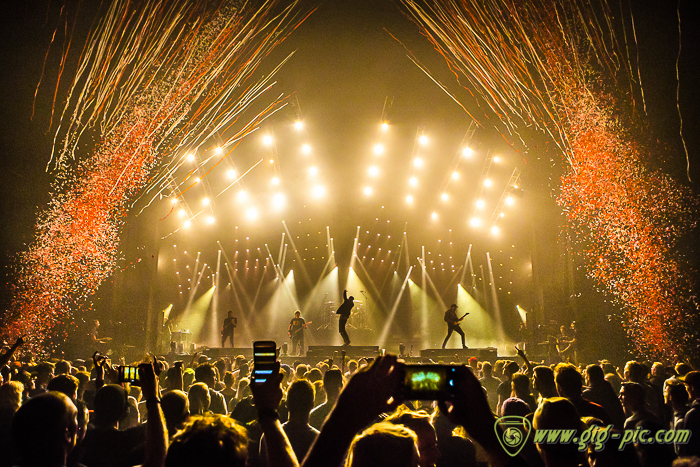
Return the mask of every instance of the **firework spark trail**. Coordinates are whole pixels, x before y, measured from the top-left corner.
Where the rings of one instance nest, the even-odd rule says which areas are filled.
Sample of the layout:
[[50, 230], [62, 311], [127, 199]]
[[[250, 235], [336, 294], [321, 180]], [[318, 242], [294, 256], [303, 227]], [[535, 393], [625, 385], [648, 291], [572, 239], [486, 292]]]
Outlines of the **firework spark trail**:
[[[641, 144], [633, 143], [622, 125], [611, 116], [618, 106], [634, 105], [635, 92], [643, 93], [640, 76], [635, 80], [624, 23], [616, 25], [606, 0], [559, 2], [548, 0], [515, 1], [511, 0], [440, 0], [433, 2], [401, 0], [409, 17], [417, 23], [458, 79], [465, 79], [470, 93], [475, 92], [481, 103], [485, 103], [510, 132], [517, 133], [518, 121], [543, 131], [556, 143], [568, 162], [568, 171], [562, 179], [559, 202], [576, 232], [589, 267], [589, 274], [622, 304], [625, 328], [639, 350], [650, 356], [700, 359], [700, 350], [697, 345], [700, 317], [693, 289], [692, 271], [674, 253], [678, 240], [695, 228], [698, 202], [690, 190], [658, 171], [647, 170], [642, 154], [649, 153]], [[630, 83], [632, 103], [616, 101], [613, 91], [622, 80]], [[617, 27], [622, 29], [623, 48], [618, 44]], [[606, 88], [604, 82], [615, 83], [612, 90]], [[632, 23], [635, 45], [636, 32]]]
[[[211, 128], [232, 130], [249, 105], [272, 86], [270, 75], [251, 85], [246, 83], [263, 58], [312, 12], [307, 3], [275, 1], [246, 2], [235, 8], [233, 1], [221, 0], [212, 9], [211, 2], [156, 0], [122, 2], [115, 0], [107, 7], [89, 35], [57, 124], [49, 167], [57, 172], [53, 199], [39, 217], [35, 241], [20, 257], [11, 308], [5, 316], [4, 329], [9, 338], [27, 334], [33, 349], [46, 349], [54, 327], [114, 272], [117, 262], [120, 228], [125, 221], [130, 201], [156, 179], [169, 181], [157, 173], [172, 174], [172, 163], [183, 148], [200, 147], [212, 136]], [[224, 143], [233, 144], [256, 129], [256, 125], [283, 104], [279, 97]], [[76, 151], [87, 131], [99, 131], [99, 141], [89, 157]], [[67, 47], [61, 62], [66, 62]]]

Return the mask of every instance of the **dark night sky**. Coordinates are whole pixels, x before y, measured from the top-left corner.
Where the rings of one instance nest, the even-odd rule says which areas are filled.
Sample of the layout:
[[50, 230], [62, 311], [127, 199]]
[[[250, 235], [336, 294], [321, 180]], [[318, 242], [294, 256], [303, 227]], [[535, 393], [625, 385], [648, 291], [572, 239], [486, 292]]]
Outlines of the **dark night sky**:
[[[480, 253], [504, 247], [489, 241], [471, 237], [463, 218], [456, 219], [457, 210], [447, 212], [439, 227], [426, 225], [437, 188], [426, 190], [412, 212], [399, 203], [404, 195], [396, 180], [403, 180], [418, 125], [435, 137], [431, 183], [440, 182], [471, 119], [406, 57], [405, 45], [470, 109], [476, 108], [467, 91], [460, 89], [442, 60], [392, 2], [368, 0], [348, 1], [326, 1], [296, 32], [273, 53], [266, 65], [271, 67], [293, 49], [297, 52], [280, 73], [274, 93], [296, 93], [308, 128], [308, 141], [313, 145], [315, 161], [326, 177], [329, 196], [324, 208], [309, 206], [294, 213], [299, 219], [314, 218], [302, 228], [311, 232], [326, 224], [336, 227], [336, 249], [349, 251], [356, 223], [370, 226], [376, 216], [398, 224], [410, 223], [415, 244], [433, 244], [452, 227], [463, 244], [476, 243]], [[7, 0], [0, 5], [0, 118], [4, 125], [0, 129], [0, 207], [3, 217], [0, 239], [0, 262], [6, 274], [15, 254], [31, 241], [36, 216], [48, 201], [51, 176], [45, 172], [54, 132], [48, 130], [47, 112], [55, 77], [53, 73], [40, 94], [35, 121], [30, 120], [34, 92], [41, 75], [41, 68], [60, 4], [44, 0]], [[639, 44], [640, 66], [648, 113], [644, 120], [652, 137], [669, 148], [663, 159], [649, 162], [681, 179], [685, 179], [685, 157], [678, 132], [679, 122], [676, 106], [675, 58], [678, 51], [678, 26], [675, 2], [631, 1]], [[541, 141], [533, 141], [528, 149], [515, 144], [520, 153], [508, 149], [496, 131], [484, 130], [476, 134], [480, 145], [497, 149], [509, 157], [505, 178], [515, 166], [523, 170], [523, 178], [545, 205], [508, 224], [513, 241], [520, 248], [525, 241], [519, 227], [528, 223], [527, 216], [548, 216], [550, 232], [544, 236], [555, 242], [560, 221], [552, 195], [556, 193], [556, 180], [562, 169], [558, 155], [551, 164]], [[700, 57], [700, 9], [694, 1], [681, 1], [682, 51], [679, 65], [681, 110], [695, 188], [700, 178], [700, 80], [698, 76]], [[385, 176], [372, 203], [360, 200], [359, 187], [364, 184], [385, 96], [395, 97], [390, 113], [392, 136]], [[288, 172], [290, 191], [305, 188], [292, 147], [301, 143], [284, 133], [294, 114], [287, 108], [261, 127], [275, 131], [283, 174]], [[173, 237], [177, 242], [213, 251], [214, 234], [203, 233], [199, 239]], [[126, 261], [138, 257], [139, 239], [124, 243]], [[254, 146], [260, 144], [251, 139], [239, 161], [256, 158]], [[268, 219], [274, 230], [271, 243], [279, 243], [279, 217]], [[268, 224], [250, 228], [251, 235], [265, 237]], [[240, 221], [229, 219], [215, 235], [224, 234]], [[403, 41], [404, 46], [391, 37], [388, 31]]]

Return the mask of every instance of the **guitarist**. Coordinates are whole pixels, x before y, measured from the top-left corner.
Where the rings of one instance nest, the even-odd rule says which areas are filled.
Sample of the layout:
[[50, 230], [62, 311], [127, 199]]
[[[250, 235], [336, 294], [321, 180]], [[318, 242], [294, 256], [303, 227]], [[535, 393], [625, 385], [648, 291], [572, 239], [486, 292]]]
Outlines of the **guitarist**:
[[307, 322], [301, 317], [301, 313], [298, 309], [294, 314], [294, 318], [290, 322], [288, 329], [288, 334], [292, 341], [291, 355], [296, 353], [297, 346], [299, 346], [299, 352], [296, 356], [303, 356], [304, 352], [304, 331], [307, 327]]
[[228, 311], [228, 317], [224, 321], [221, 331], [221, 347], [223, 348], [227, 339], [230, 338], [231, 342], [231, 347], [234, 347], [234, 329], [237, 324], [237, 318], [233, 317], [233, 311]]
[[445, 349], [447, 343], [450, 337], [454, 331], [461, 336], [462, 346], [463, 349], [467, 349], [465, 342], [465, 335], [459, 324], [464, 318], [464, 317], [470, 313], [466, 313], [460, 318], [457, 317], [456, 311], [458, 307], [456, 304], [452, 304], [450, 308], [446, 310], [444, 316], [444, 320], [448, 326], [448, 330], [447, 335], [442, 344], [442, 349]]

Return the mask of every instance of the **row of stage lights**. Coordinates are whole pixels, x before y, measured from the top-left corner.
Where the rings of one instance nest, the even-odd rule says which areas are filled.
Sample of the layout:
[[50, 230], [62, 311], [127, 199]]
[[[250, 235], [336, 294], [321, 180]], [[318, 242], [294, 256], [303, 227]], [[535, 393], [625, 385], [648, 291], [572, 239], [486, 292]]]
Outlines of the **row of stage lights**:
[[[271, 206], [274, 211], [281, 211], [287, 204], [286, 196], [280, 192], [276, 192], [271, 199]], [[183, 229], [191, 228], [193, 220], [203, 211], [190, 216], [185, 208], [181, 207], [177, 212], [180, 218], [186, 218], [182, 224]], [[321, 199], [326, 196], [327, 190], [322, 184], [314, 184], [309, 192], [314, 199]], [[249, 221], [256, 221], [260, 216], [259, 210], [253, 205], [244, 210], [245, 218]], [[378, 178], [382, 172], [376, 164], [371, 164], [367, 172], [370, 178]], [[425, 164], [423, 157], [417, 156], [412, 159], [413, 170], [421, 170]], [[242, 188], [236, 195], [237, 201], [243, 204], [247, 202], [250, 195]], [[474, 156], [475, 152], [471, 147], [465, 146], [461, 151], [462, 157], [469, 160]], [[385, 154], [385, 146], [381, 143], [376, 143], [372, 149], [376, 157]], [[226, 171], [226, 178], [233, 182], [240, 175], [233, 167]], [[417, 144], [422, 147], [426, 147], [430, 141], [427, 135], [422, 134], [417, 137]], [[470, 225], [475, 228], [481, 227], [483, 223], [482, 219], [475, 215], [469, 221]], [[264, 145], [270, 147], [274, 146], [274, 138], [269, 134], [265, 134], [262, 139]], [[319, 174], [318, 166], [312, 165], [307, 172], [310, 178], [316, 179]], [[366, 185], [361, 190], [366, 197], [370, 197], [375, 193], [372, 185]], [[312, 154], [312, 148], [308, 143], [304, 143], [300, 149], [303, 154], [308, 155]], [[476, 199], [476, 212], [481, 211], [486, 207], [486, 202], [482, 199]], [[419, 185], [418, 177], [414, 175], [409, 178], [408, 185], [414, 188]], [[444, 189], [440, 195], [440, 199], [444, 204], [450, 201], [450, 195]], [[207, 208], [211, 209], [211, 199], [205, 196], [201, 202], [203, 209]], [[281, 184], [280, 177], [276, 175], [270, 179], [270, 183], [274, 188]], [[205, 223], [212, 226], [217, 220], [213, 215], [205, 216]], [[487, 178], [482, 181], [484, 188], [491, 188], [494, 183], [492, 179]], [[450, 175], [451, 181], [458, 181], [461, 174], [455, 169]], [[413, 205], [416, 199], [412, 194], [408, 194], [405, 199], [407, 205]], [[507, 207], [515, 204], [514, 196], [510, 195], [504, 200]], [[295, 121], [294, 127], [298, 132], [304, 129], [303, 121]], [[187, 162], [196, 163], [196, 155], [191, 153], [186, 156]], [[496, 225], [492, 225], [490, 230], [493, 235], [497, 235], [501, 232]], [[437, 221], [439, 216], [437, 211], [433, 211], [430, 216], [433, 221]], [[385, 122], [380, 125], [382, 132], [389, 130], [389, 124]], [[217, 155], [221, 155], [225, 151], [220, 147], [216, 147], [213, 152]], [[496, 155], [492, 159], [494, 163], [500, 163], [501, 159]], [[178, 204], [180, 200], [176, 197], [171, 199], [173, 205]], [[194, 184], [201, 182], [201, 178], [194, 178]], [[506, 215], [501, 211], [498, 216], [502, 218]], [[274, 164], [275, 160], [270, 158], [269, 163]]]

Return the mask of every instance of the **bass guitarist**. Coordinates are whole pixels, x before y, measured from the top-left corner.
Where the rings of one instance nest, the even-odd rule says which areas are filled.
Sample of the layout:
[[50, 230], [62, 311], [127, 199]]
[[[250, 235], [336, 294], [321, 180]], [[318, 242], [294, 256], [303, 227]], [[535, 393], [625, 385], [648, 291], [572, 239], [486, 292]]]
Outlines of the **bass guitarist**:
[[234, 330], [237, 325], [237, 318], [233, 316], [233, 311], [228, 311], [228, 316], [224, 321], [221, 330], [221, 347], [224, 348], [226, 340], [230, 338], [231, 342], [231, 347], [234, 347]]
[[[301, 316], [301, 312], [297, 310], [294, 315], [294, 318], [290, 322], [288, 329], [288, 334], [292, 341], [292, 347], [290, 355], [300, 356], [304, 356], [304, 331], [311, 322], [307, 323]], [[296, 355], [297, 345], [299, 348], [299, 353]]]
[[461, 336], [462, 346], [463, 349], [467, 349], [465, 341], [465, 335], [459, 324], [469, 313], [466, 313], [460, 318], [457, 317], [456, 311], [458, 307], [456, 304], [452, 304], [450, 308], [446, 310], [444, 316], [444, 320], [448, 326], [448, 330], [447, 335], [444, 340], [442, 345], [442, 349], [445, 349], [447, 343], [450, 337], [454, 331]]

